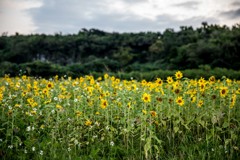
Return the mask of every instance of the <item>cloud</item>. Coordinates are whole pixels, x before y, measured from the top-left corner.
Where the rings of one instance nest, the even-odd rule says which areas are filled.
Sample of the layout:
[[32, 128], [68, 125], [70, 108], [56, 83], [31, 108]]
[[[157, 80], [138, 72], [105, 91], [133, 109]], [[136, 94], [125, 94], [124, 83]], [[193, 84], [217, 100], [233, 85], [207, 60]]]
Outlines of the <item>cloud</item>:
[[233, 6], [240, 6], [240, 2], [239, 1], [235, 1], [230, 4]]
[[179, 3], [172, 5], [178, 7], [182, 7], [186, 9], [195, 9], [199, 6], [200, 2], [196, 1], [186, 1], [188, 2]]
[[[29, 11], [33, 17], [34, 22], [38, 27], [37, 32], [52, 33], [59, 32], [66, 33], [73, 32], [77, 32], [83, 28], [95, 28], [104, 30], [108, 31], [127, 32], [150, 31], [163, 31], [167, 28], [171, 28], [178, 29], [182, 25], [187, 25], [196, 26], [200, 25], [202, 21], [215, 22], [218, 20], [211, 18], [204, 18], [204, 16], [200, 16], [186, 17], [184, 19], [180, 19], [176, 16], [172, 14], [157, 12], [150, 7], [157, 7], [152, 5], [144, 0], [123, 0], [113, 1], [109, 4], [110, 0], [101, 0], [103, 1], [95, 0], [87, 1], [79, 0], [81, 1], [74, 0], [68, 3], [67, 4], [65, 0], [51, 1], [44, 0], [44, 5]], [[195, 1], [189, 1], [185, 3], [178, 4], [179, 6], [194, 7], [199, 3]], [[134, 6], [129, 4], [134, 3]], [[134, 2], [138, 1], [138, 3]]]
[[[200, 26], [203, 21], [207, 21], [209, 23], [227, 23], [232, 24], [236, 21], [239, 14], [239, 10], [236, 6], [239, 4], [237, 0], [228, 0], [230, 1], [220, 0], [205, 1], [195, 0], [170, 0], [172, 1], [157, 0], [79, 0], [0, 0], [0, 14], [1, 22], [5, 22], [0, 24], [0, 32], [8, 29], [14, 32], [27, 33], [43, 33], [52, 34], [57, 32], [68, 33], [76, 33], [83, 28], [94, 28], [107, 31], [126, 32], [153, 31], [163, 31], [167, 28], [179, 29], [179, 26], [191, 26], [195, 27]], [[222, 10], [223, 6], [226, 6], [226, 10]], [[237, 17], [234, 19], [229, 19], [232, 17]], [[219, 15], [221, 11], [221, 17]]]
[[0, 17], [1, 22], [0, 27], [0, 34], [4, 32], [6, 32], [10, 34], [15, 34], [13, 33], [18, 32], [26, 34], [30, 32], [32, 32], [37, 28], [33, 22], [31, 16], [26, 13], [26, 9], [38, 7], [42, 4], [35, 0], [30, 1], [28, 0], [1, 0], [0, 3], [0, 12], [1, 10]]
[[231, 19], [235, 19], [240, 18], [240, 8], [237, 9], [223, 12], [220, 13], [221, 16], [224, 16]]

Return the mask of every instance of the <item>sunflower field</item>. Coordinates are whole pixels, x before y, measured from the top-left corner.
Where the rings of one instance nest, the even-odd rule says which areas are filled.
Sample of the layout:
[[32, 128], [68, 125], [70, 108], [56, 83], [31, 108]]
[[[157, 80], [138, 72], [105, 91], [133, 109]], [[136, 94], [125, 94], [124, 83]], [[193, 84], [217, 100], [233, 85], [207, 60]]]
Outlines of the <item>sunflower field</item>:
[[46, 159], [80, 159], [185, 159], [240, 159], [240, 153], [240, 104], [240, 81], [226, 78], [216, 79], [213, 75], [208, 79], [189, 79], [184, 77], [179, 70], [176, 74], [165, 79], [158, 78], [152, 81], [121, 80], [106, 73], [103, 77], [95, 78], [90, 75], [73, 79], [69, 77], [55, 77], [48, 79], [24, 76], [12, 77], [7, 76], [0, 78], [0, 159], [35, 159], [39, 160]]

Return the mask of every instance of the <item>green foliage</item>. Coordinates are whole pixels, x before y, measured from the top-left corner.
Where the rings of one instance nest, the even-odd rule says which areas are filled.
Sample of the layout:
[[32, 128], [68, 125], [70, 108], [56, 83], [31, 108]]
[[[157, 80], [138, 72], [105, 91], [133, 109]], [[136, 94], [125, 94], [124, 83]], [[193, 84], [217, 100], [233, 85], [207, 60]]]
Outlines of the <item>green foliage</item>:
[[[44, 72], [48, 76], [59, 72], [54, 70], [54, 68], [62, 72], [58, 74], [64, 74], [75, 76], [79, 74], [88, 74], [94, 72], [132, 72], [136, 71], [147, 72], [157, 70], [175, 70], [196, 69], [200, 66], [207, 65], [212, 68], [223, 68], [236, 70], [240, 70], [240, 58], [239, 54], [240, 48], [240, 25], [234, 25], [231, 29], [225, 26], [213, 25], [208, 25], [205, 21], [200, 28], [193, 29], [193, 27], [181, 26], [179, 32], [172, 29], [166, 29], [163, 33], [157, 32], [121, 33], [112, 33], [106, 32], [96, 29], [82, 29], [76, 34], [72, 34], [64, 35], [60, 34], [50, 35], [41, 34], [29, 35], [23, 35], [17, 34], [13, 36], [8, 36], [4, 35], [0, 36], [0, 62], [6, 67], [6, 62], [10, 62], [8, 66], [1, 71], [1, 75], [8, 72], [12, 75], [17, 75], [18, 71], [15, 72], [16, 65], [20, 68], [28, 69], [29, 74], [44, 76]], [[35, 61], [39, 61], [47, 65], [36, 64], [35, 66]], [[191, 77], [195, 74], [191, 72]], [[33, 71], [36, 67], [37, 71]]]
[[33, 62], [20, 64], [19, 66], [21, 69], [22, 70], [28, 72], [25, 74], [35, 76], [47, 77], [50, 77], [54, 75], [58, 75], [62, 76], [67, 73], [64, 67], [60, 66], [61, 65], [54, 64], [47, 62], [35, 61]]
[[8, 74], [12, 76], [16, 76], [19, 71], [18, 65], [17, 64], [6, 61], [5, 62], [1, 62], [0, 65], [1, 70], [0, 71], [0, 76], [5, 76], [3, 75]]

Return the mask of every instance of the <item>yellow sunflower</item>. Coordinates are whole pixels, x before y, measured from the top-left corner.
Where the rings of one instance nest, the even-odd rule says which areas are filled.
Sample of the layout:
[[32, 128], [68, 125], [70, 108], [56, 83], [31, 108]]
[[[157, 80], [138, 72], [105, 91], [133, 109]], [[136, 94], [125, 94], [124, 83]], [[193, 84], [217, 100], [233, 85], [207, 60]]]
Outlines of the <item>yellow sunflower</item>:
[[145, 93], [142, 95], [142, 99], [144, 102], [145, 103], [151, 102], [151, 98], [150, 94]]
[[226, 96], [228, 92], [228, 88], [226, 87], [221, 87], [220, 90], [220, 95], [221, 97], [225, 97]]
[[177, 71], [175, 74], [176, 79], [180, 79], [184, 76], [183, 75], [181, 71]]
[[152, 117], [156, 117], [157, 115], [156, 111], [150, 111], [150, 113]]
[[85, 121], [85, 125], [88, 126], [90, 126], [92, 123], [89, 119]]
[[173, 78], [171, 77], [167, 77], [167, 82], [168, 84], [172, 84], [173, 82]]
[[101, 108], [104, 109], [108, 106], [108, 104], [107, 100], [103, 99], [101, 99]]
[[182, 97], [180, 96], [181, 97], [177, 97], [176, 102], [179, 106], [183, 106], [184, 105], [184, 101]]

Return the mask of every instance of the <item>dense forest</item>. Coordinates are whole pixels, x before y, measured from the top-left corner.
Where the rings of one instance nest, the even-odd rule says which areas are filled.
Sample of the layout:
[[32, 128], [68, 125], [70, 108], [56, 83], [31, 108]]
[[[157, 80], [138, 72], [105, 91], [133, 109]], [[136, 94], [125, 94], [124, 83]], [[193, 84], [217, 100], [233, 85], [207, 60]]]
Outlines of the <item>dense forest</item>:
[[9, 36], [4, 32], [0, 38], [0, 59], [1, 75], [8, 74], [14, 75], [18, 74], [20, 69], [25, 70], [28, 74], [45, 76], [62, 73], [87, 74], [94, 72], [129, 72], [136, 71], [145, 72], [157, 70], [174, 70], [195, 69], [203, 66], [211, 68], [219, 67], [236, 70], [240, 70], [240, 23], [231, 27], [216, 25], [210, 25], [203, 21], [201, 27], [195, 29], [190, 26], [181, 26], [179, 30], [167, 29], [162, 33], [158, 32], [149, 32], [129, 33], [107, 32], [96, 29], [82, 29], [76, 34], [71, 34], [65, 35], [58, 33], [52, 35], [40, 34], [22, 35], [18, 33], [14, 35]]

